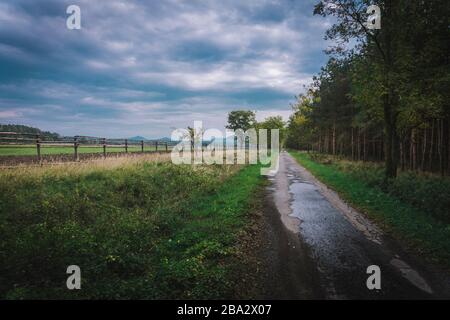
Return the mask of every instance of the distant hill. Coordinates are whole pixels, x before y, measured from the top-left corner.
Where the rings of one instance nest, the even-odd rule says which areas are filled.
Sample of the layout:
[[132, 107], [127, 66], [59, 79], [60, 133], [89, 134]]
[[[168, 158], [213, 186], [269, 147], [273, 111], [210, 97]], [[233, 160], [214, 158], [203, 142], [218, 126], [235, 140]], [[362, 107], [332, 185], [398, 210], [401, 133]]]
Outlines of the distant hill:
[[[45, 138], [49, 140], [55, 140], [63, 137], [56, 133], [47, 131], [43, 131], [37, 128], [24, 125], [8, 124], [0, 124], [0, 132], [14, 132], [19, 133], [40, 134]], [[167, 137], [164, 137], [156, 139], [148, 139], [142, 136], [137, 135], [126, 139], [132, 141], [154, 141], [171, 142], [171, 139]]]
[[127, 139], [129, 140], [132, 141], [143, 141], [141, 140], [148, 141], [156, 141], [167, 142], [171, 142], [171, 139], [167, 137], [152, 139], [148, 139], [142, 136], [138, 136], [140, 135], [136, 136], [133, 137]]
[[47, 131], [43, 131], [37, 128], [24, 125], [8, 124], [0, 124], [0, 132], [10, 132], [21, 133], [38, 134], [42, 135], [44, 138], [55, 139], [59, 138], [61, 136], [57, 133]]
[[144, 137], [140, 136], [135, 136], [133, 137], [128, 138], [128, 140], [135, 141], [140, 141], [145, 140], [143, 141], [147, 141], [149, 140]]

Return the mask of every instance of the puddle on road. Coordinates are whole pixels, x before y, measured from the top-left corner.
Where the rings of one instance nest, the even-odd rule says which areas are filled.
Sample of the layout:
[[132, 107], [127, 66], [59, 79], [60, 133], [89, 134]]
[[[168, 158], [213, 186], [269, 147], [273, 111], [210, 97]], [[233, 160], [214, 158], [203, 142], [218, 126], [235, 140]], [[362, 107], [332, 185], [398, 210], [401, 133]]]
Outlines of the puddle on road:
[[[354, 228], [350, 222], [321, 194], [317, 186], [307, 181], [298, 178], [290, 180], [289, 191], [292, 197], [290, 206], [292, 210], [290, 216], [298, 219], [302, 222], [299, 226], [301, 236], [310, 247], [313, 255], [324, 278], [324, 286], [332, 298], [346, 298], [345, 293], [349, 292], [356, 293], [355, 296], [366, 297], [370, 294], [365, 287], [366, 269], [369, 265], [373, 264], [371, 252], [376, 250], [373, 244]], [[399, 267], [398, 259], [393, 259], [391, 264], [401, 270], [403, 277], [415, 286], [428, 293], [432, 293], [431, 289], [423, 278], [415, 271], [405, 264]], [[385, 293], [390, 291], [385, 289]]]
[[[289, 191], [291, 194], [291, 205], [292, 212], [290, 216], [298, 219], [302, 222], [299, 226], [303, 240], [309, 245], [312, 250], [313, 258], [317, 261], [319, 269], [324, 277], [324, 286], [332, 298], [343, 298], [341, 290], [346, 287], [355, 280], [355, 275], [362, 284], [365, 276], [364, 272], [370, 262], [358, 244], [364, 240], [361, 234], [355, 231], [353, 227], [328, 201], [319, 191], [317, 187], [310, 182], [297, 178], [290, 182]], [[342, 289], [335, 289], [336, 286]]]
[[[282, 155], [278, 174], [274, 177], [270, 177], [271, 183], [266, 189], [272, 194], [275, 205], [280, 214], [281, 220], [288, 230], [298, 234], [310, 250], [311, 257], [316, 263], [321, 276], [321, 285], [327, 292], [329, 298], [369, 298], [392, 297], [398, 298], [415, 296], [422, 297], [423, 292], [415, 289], [419, 284], [427, 289], [416, 275], [403, 268], [403, 278], [398, 272], [394, 272], [395, 264], [391, 262], [391, 253], [380, 247], [381, 243], [372, 234], [378, 235], [378, 232], [371, 232], [373, 228], [355, 212], [348, 212], [348, 208], [341, 209], [327, 191], [317, 182], [301, 167], [296, 164], [295, 160], [286, 155]], [[374, 264], [383, 266], [383, 291], [369, 291], [366, 286], [367, 274], [367, 267]], [[408, 276], [417, 282], [414, 286], [404, 284]]]
[[291, 201], [292, 217], [298, 218], [302, 222], [300, 225], [300, 232], [306, 241], [320, 256], [323, 263], [330, 266], [351, 269], [351, 259], [342, 259], [342, 255], [346, 256], [350, 256], [355, 248], [348, 247], [352, 239], [359, 240], [362, 236], [357, 233], [346, 219], [327, 201], [314, 184], [298, 179], [301, 182], [292, 182], [289, 187], [289, 191], [292, 196]]

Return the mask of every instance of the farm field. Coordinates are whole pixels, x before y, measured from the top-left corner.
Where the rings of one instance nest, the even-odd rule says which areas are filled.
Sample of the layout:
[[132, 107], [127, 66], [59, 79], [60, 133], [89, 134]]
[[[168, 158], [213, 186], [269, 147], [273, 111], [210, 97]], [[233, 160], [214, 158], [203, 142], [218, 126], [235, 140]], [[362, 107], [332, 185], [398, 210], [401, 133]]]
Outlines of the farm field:
[[[105, 298], [109, 299], [132, 298], [148, 299], [187, 298], [223, 298], [244, 296], [251, 287], [236, 289], [242, 281], [246, 266], [246, 251], [237, 249], [249, 226], [256, 193], [263, 182], [258, 166], [217, 165], [213, 166], [182, 166], [169, 163], [169, 154], [150, 154], [142, 156], [127, 156], [74, 164], [66, 164], [56, 167], [24, 167], [0, 172], [0, 262], [0, 297], [4, 299], [54, 298], [67, 299]], [[82, 271], [82, 290], [69, 290], [65, 289], [66, 269], [70, 265], [79, 265]]]
[[[0, 156], [32, 156], [36, 155], [37, 151], [35, 145], [13, 146], [0, 145]], [[41, 155], [73, 154], [75, 148], [67, 146], [42, 146], [41, 149]], [[92, 147], [88, 146], [79, 146], [78, 149], [78, 153], [102, 153], [104, 149], [100, 146], [96, 146]], [[122, 147], [107, 147], [107, 153], [124, 152], [126, 150]], [[128, 146], [128, 152], [141, 152], [141, 146]], [[156, 150], [155, 146], [145, 146], [144, 151], [154, 151]], [[165, 150], [165, 146], [161, 146], [157, 148], [160, 150]]]

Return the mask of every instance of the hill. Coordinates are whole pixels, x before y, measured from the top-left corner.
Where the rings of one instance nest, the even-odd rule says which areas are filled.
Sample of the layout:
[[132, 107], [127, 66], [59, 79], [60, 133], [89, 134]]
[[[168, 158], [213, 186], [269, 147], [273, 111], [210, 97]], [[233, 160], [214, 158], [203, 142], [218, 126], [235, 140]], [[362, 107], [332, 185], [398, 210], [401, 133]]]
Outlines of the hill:
[[148, 141], [148, 139], [144, 137], [140, 136], [134, 136], [129, 138], [128, 139], [128, 140], [135, 141], [140, 141], [145, 140], [143, 141]]
[[48, 138], [56, 139], [60, 137], [61, 136], [57, 133], [47, 131], [43, 131], [37, 128], [24, 125], [10, 124], [0, 124], [0, 132], [13, 132], [20, 133], [39, 134]]

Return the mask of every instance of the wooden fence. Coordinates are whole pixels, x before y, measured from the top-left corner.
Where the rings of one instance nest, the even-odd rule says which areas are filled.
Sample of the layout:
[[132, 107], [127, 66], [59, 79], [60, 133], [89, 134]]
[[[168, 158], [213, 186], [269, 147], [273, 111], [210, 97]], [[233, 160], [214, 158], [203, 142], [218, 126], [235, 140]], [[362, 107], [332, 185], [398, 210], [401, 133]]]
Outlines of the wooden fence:
[[[121, 148], [123, 151], [114, 151], [128, 153], [130, 148], [138, 149], [142, 153], [147, 151], [164, 152], [168, 152], [175, 143], [155, 140], [142, 140], [116, 139], [112, 139], [84, 136], [63, 137], [56, 139], [39, 134], [8, 132], [0, 132], [0, 146], [34, 146], [36, 149], [36, 156], [38, 161], [41, 161], [42, 153], [42, 148], [49, 147], [68, 147], [73, 148], [73, 156], [76, 161], [79, 159], [79, 148], [86, 147], [96, 147], [101, 148], [104, 157], [107, 157], [107, 150], [113, 148]], [[152, 150], [147, 149], [152, 146]]]

